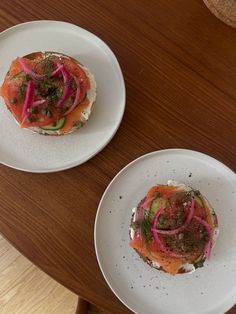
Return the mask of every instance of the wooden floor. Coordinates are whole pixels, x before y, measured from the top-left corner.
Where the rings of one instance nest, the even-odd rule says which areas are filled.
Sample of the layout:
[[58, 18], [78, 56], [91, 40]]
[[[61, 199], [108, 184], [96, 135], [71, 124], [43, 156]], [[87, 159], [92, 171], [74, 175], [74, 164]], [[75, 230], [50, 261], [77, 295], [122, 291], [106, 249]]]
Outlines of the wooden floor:
[[[67, 289], [59, 284], [31, 263], [16, 250], [0, 235], [0, 314], [75, 314], [77, 308], [78, 298], [77, 296]], [[86, 314], [106, 314], [104, 312], [93, 305], [88, 304]], [[232, 310], [227, 313], [236, 314], [234, 310]]]
[[[78, 301], [78, 297], [73, 293], [55, 281], [35, 266], [15, 249], [0, 235], [0, 314], [75, 314]], [[87, 304], [87, 314], [106, 314], [96, 307], [90, 304]]]
[[56, 314], [75, 314], [78, 299], [77, 296], [56, 282], [36, 267], [11, 246], [7, 241], [0, 236], [0, 313], [3, 314]]

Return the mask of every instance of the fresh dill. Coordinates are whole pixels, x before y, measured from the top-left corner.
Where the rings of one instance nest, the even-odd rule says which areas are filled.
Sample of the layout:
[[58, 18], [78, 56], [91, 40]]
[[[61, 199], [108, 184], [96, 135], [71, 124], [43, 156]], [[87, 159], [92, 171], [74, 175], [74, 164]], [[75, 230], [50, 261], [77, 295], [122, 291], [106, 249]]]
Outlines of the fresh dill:
[[147, 241], [151, 241], [152, 237], [151, 228], [151, 221], [150, 216], [146, 213], [145, 212], [143, 220], [141, 222], [141, 231], [142, 235], [146, 238]]

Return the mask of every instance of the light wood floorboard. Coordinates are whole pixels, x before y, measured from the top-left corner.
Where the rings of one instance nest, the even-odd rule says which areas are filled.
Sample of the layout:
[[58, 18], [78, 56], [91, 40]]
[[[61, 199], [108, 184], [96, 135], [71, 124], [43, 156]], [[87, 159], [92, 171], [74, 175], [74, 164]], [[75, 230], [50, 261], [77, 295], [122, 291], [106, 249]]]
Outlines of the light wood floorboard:
[[0, 314], [71, 314], [75, 314], [78, 299], [77, 296], [59, 284], [35, 266], [10, 245], [5, 239], [0, 236]]

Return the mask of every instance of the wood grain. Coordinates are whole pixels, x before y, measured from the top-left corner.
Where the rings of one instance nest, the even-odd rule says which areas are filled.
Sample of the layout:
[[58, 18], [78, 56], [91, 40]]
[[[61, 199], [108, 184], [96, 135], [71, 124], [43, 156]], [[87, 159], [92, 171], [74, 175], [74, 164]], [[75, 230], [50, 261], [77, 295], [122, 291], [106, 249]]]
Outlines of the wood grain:
[[116, 55], [122, 68], [125, 79], [127, 92], [127, 105], [124, 118], [116, 135], [107, 147], [95, 157], [83, 165], [63, 172], [51, 174], [37, 174], [23, 173], [0, 165], [0, 196], [2, 200], [0, 210], [0, 230], [9, 240], [16, 247], [33, 262], [65, 286], [86, 299], [112, 313], [125, 313], [129, 312], [110, 291], [102, 276], [97, 263], [94, 250], [93, 235], [94, 220], [98, 203], [107, 185], [116, 173], [130, 161], [143, 154], [160, 149], [177, 147], [197, 150], [215, 157], [236, 171], [235, 121], [236, 117], [236, 33], [234, 29], [222, 23], [211, 14], [202, 1], [196, 0], [144, 0], [140, 1], [134, 0], [89, 0], [43, 0], [39, 1], [0, 0], [0, 31], [17, 23], [38, 19], [51, 19], [68, 21], [87, 29], [100, 37], [109, 45]]
[[214, 15], [220, 19], [227, 24], [231, 26], [236, 27], [236, 1], [234, 0], [203, 0], [204, 2]]
[[51, 278], [40, 270], [16, 250], [0, 235], [0, 314], [23, 314], [27, 313], [34, 314], [55, 314], [59, 313], [64, 314], [75, 314], [77, 303], [77, 296]]

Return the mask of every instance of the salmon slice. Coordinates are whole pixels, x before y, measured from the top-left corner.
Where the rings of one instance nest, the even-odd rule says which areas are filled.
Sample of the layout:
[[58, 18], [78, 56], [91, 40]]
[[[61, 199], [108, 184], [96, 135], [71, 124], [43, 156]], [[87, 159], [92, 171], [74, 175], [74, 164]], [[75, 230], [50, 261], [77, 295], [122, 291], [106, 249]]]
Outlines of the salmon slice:
[[139, 238], [135, 238], [131, 240], [129, 244], [133, 249], [137, 250], [140, 255], [149, 259], [150, 261], [158, 263], [161, 268], [165, 271], [173, 275], [177, 274], [179, 269], [184, 262], [184, 259], [178, 258], [173, 257], [171, 258], [168, 257], [159, 250], [153, 242], [151, 245], [147, 245], [142, 241], [140, 237]]

